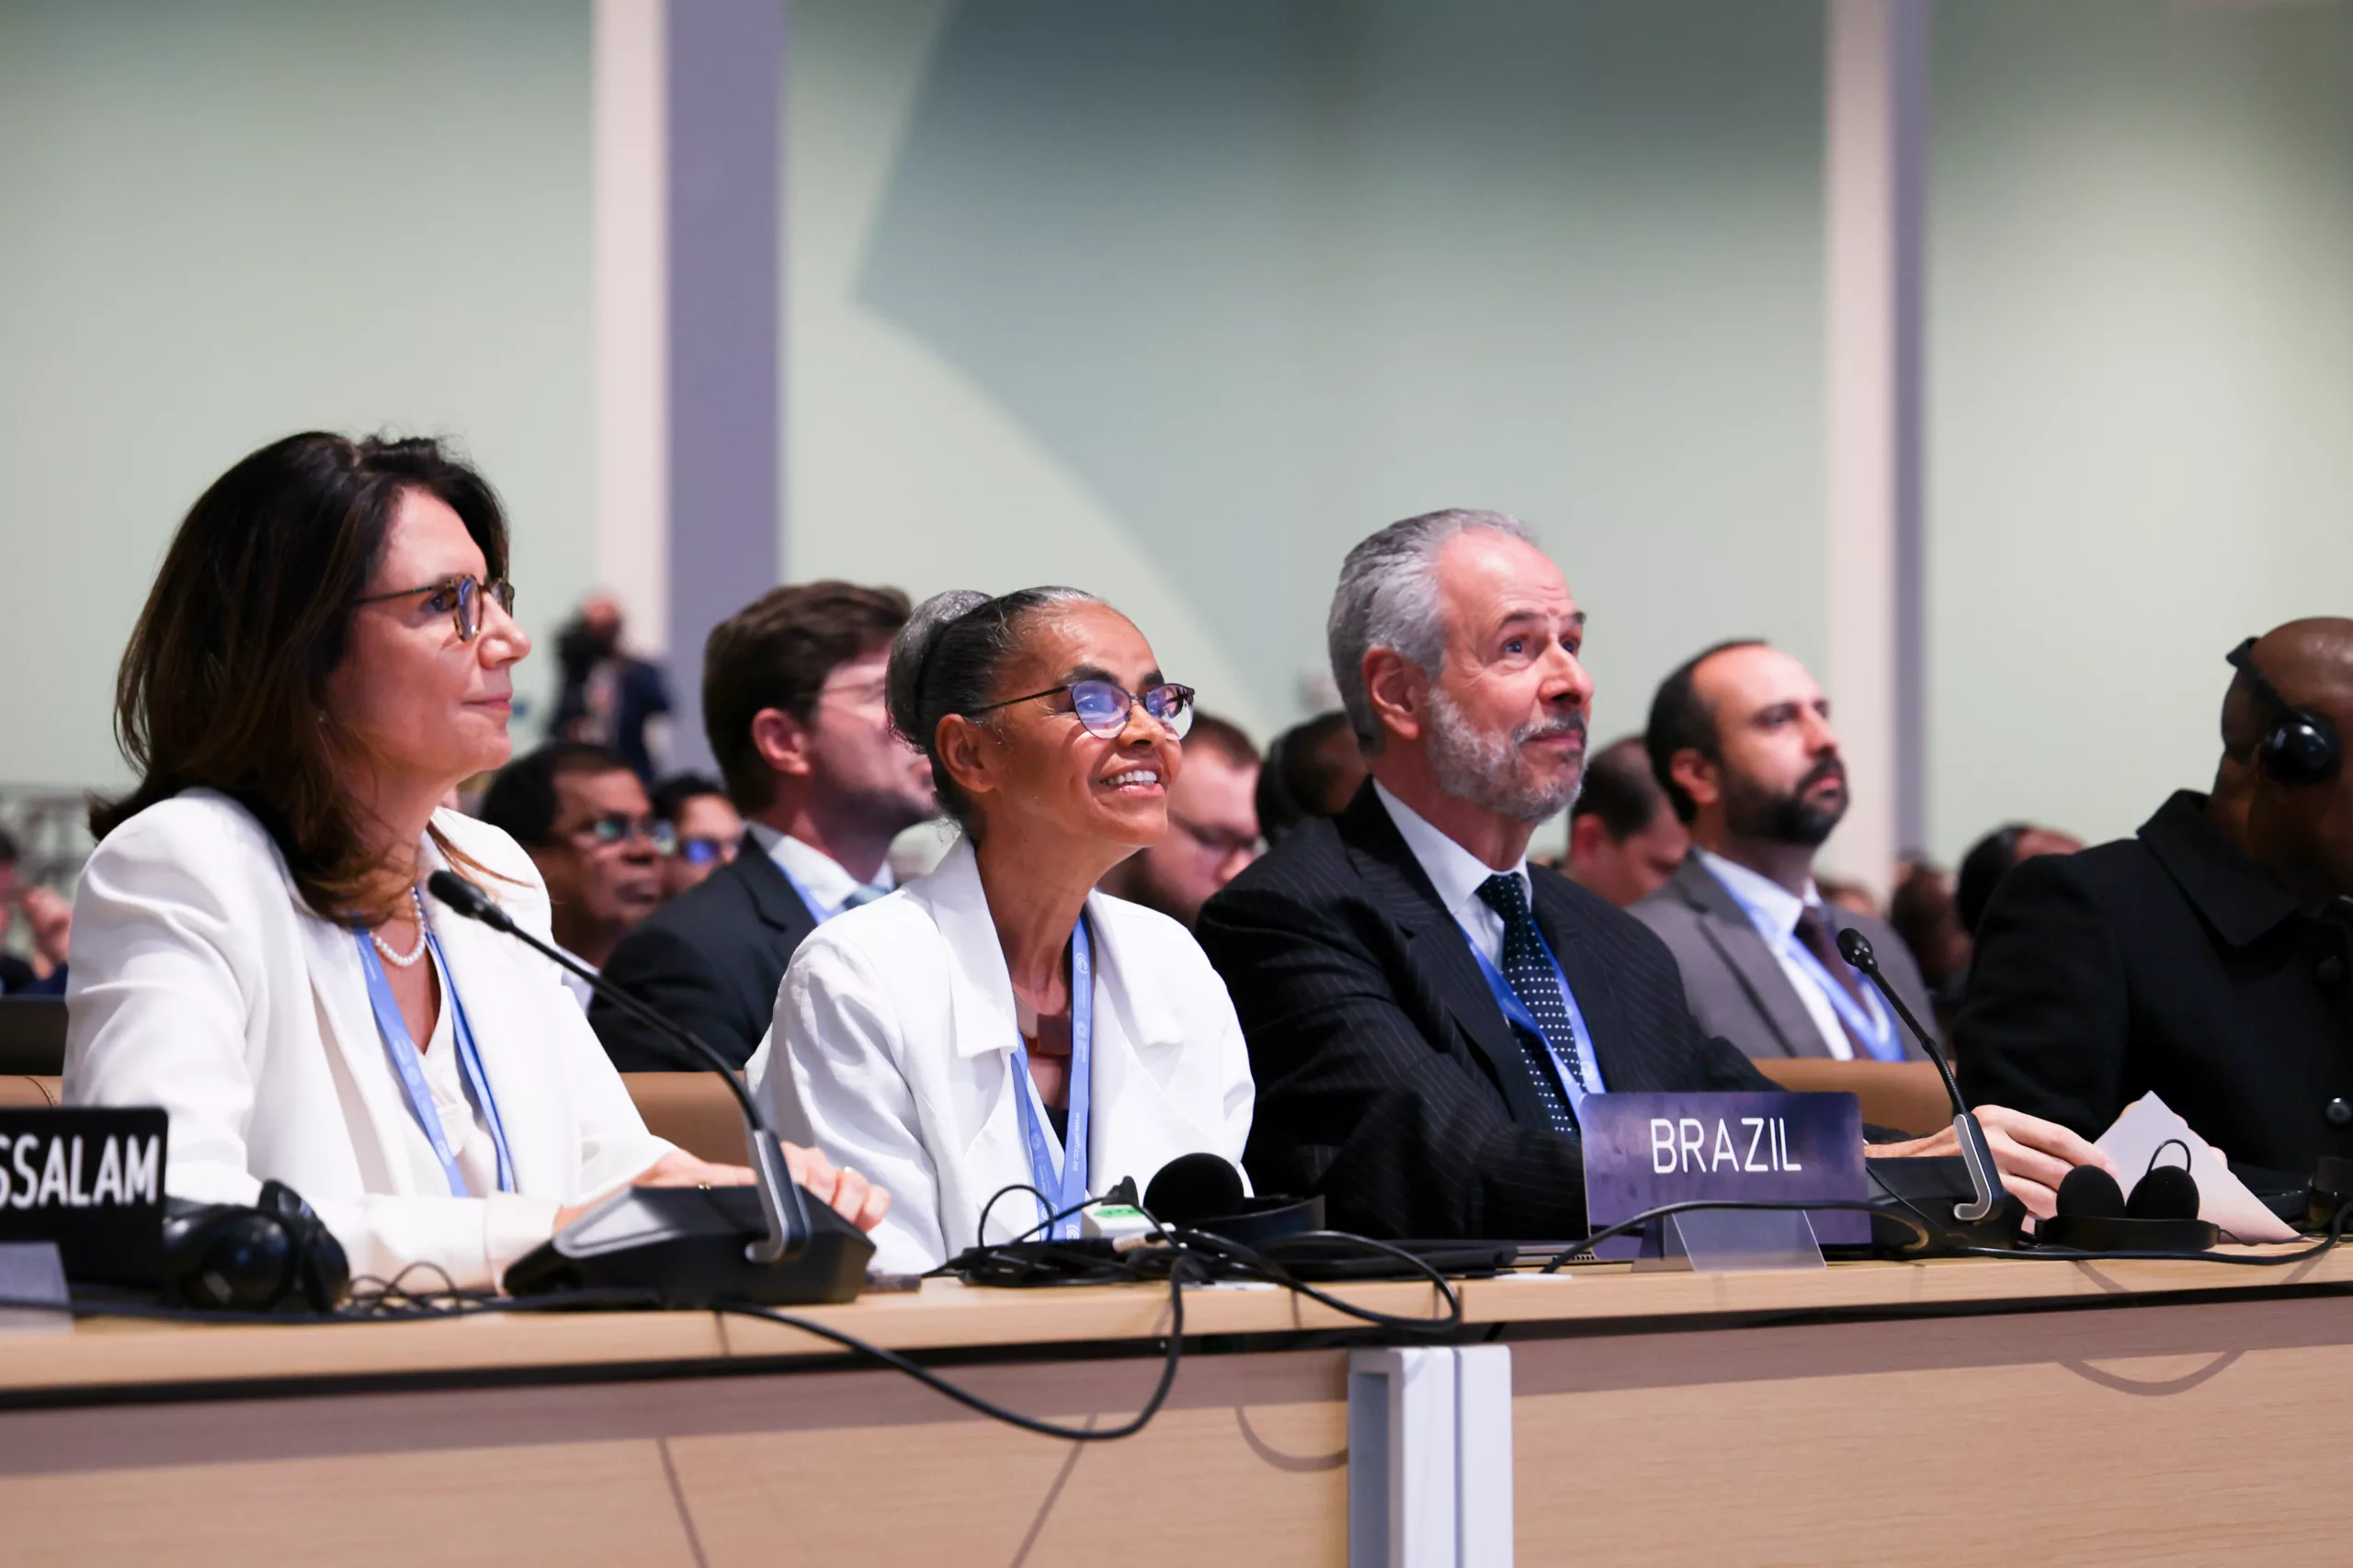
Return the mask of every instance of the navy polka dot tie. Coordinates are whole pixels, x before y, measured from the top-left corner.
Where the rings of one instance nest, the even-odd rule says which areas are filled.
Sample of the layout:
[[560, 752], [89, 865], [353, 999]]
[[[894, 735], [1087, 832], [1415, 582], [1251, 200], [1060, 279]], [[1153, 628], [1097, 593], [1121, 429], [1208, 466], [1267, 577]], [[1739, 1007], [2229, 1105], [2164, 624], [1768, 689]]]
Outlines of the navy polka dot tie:
[[1506, 982], [1545, 1034], [1543, 1042], [1529, 1038], [1524, 1028], [1515, 1026], [1514, 1034], [1521, 1042], [1541, 1103], [1554, 1131], [1573, 1134], [1578, 1130], [1572, 1106], [1556, 1075], [1553, 1053], [1582, 1084], [1583, 1072], [1575, 1029], [1557, 975], [1542, 944], [1519, 877], [1510, 874], [1490, 876], [1477, 890], [1479, 897], [1504, 921], [1501, 970]]

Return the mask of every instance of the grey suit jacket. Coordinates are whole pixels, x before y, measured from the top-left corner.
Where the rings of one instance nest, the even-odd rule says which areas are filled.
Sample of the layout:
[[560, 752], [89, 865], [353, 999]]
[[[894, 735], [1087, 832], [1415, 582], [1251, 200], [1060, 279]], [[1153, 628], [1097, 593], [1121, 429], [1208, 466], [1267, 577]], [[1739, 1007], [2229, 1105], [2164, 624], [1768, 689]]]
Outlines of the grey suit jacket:
[[[1688, 856], [1667, 883], [1629, 910], [1664, 939], [1679, 964], [1688, 1005], [1705, 1032], [1726, 1039], [1752, 1059], [1829, 1056], [1821, 1032], [1779, 961], [1745, 913], [1695, 854]], [[1828, 909], [1837, 928], [1858, 928], [1870, 940], [1885, 975], [1907, 1007], [1934, 1035], [1935, 1015], [1915, 962], [1901, 938], [1884, 922], [1851, 914], [1834, 904]], [[1907, 1061], [1927, 1059], [1899, 1018], [1894, 1024]]]

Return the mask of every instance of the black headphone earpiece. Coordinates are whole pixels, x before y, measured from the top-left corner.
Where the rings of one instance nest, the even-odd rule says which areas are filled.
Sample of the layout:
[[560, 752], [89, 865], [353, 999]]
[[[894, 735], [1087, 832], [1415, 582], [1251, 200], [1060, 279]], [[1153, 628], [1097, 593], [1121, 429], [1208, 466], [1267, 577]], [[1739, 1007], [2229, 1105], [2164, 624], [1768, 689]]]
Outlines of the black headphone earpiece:
[[267, 1180], [255, 1205], [188, 1205], [167, 1215], [164, 1228], [163, 1299], [169, 1304], [202, 1309], [250, 1312], [331, 1311], [349, 1290], [348, 1259], [338, 1241], [305, 1201], [284, 1183]]
[[2250, 636], [2225, 656], [2228, 663], [2243, 676], [2272, 713], [2257, 743], [2257, 759], [2265, 773], [2284, 785], [2320, 784], [2333, 779], [2342, 767], [2343, 749], [2338, 733], [2332, 720], [2288, 702], [2256, 664], [2252, 653], [2257, 640]]

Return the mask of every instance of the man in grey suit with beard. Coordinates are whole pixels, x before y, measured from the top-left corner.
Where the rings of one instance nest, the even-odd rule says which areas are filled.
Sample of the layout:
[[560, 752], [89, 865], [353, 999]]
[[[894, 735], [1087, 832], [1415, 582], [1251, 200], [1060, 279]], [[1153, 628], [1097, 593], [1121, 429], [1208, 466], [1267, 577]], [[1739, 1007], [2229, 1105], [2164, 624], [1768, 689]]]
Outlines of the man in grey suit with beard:
[[1838, 956], [1837, 934], [1852, 926], [1869, 938], [1891, 983], [1916, 1017], [1932, 1029], [1934, 1013], [1914, 959], [1891, 926], [1824, 902], [1813, 879], [1813, 858], [1847, 808], [1847, 783], [1825, 696], [1802, 662], [1758, 641], [1740, 641], [1709, 648], [1668, 676], [1654, 698], [1645, 739], [1654, 771], [1691, 835], [1693, 849], [1667, 883], [1630, 910], [1663, 939], [1678, 961], [1689, 1006], [1706, 1032], [1725, 1039], [1752, 1059], [1799, 1057], [1889, 1061], [1925, 1060], [1919, 1047], [1869, 982]]

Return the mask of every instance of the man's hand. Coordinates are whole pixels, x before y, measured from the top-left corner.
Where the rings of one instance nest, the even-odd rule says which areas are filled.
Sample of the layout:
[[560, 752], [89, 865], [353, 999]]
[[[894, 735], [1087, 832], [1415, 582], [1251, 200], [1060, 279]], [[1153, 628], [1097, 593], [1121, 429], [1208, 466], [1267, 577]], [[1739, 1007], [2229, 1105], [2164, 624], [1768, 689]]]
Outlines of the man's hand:
[[24, 912], [38, 960], [34, 967], [40, 979], [45, 979], [68, 961], [73, 915], [72, 904], [57, 892], [45, 886], [34, 885], [24, 888], [17, 900]]
[[[2071, 1131], [2058, 1124], [2000, 1107], [1979, 1107], [1975, 1112], [2007, 1190], [2020, 1199], [2037, 1219], [2049, 1219], [2055, 1213], [2056, 1189], [2071, 1169], [2083, 1165], [2095, 1165], [2120, 1177], [2120, 1173], [2108, 1155]], [[1893, 1144], [1866, 1146], [1872, 1158], [1948, 1155], [1960, 1153], [1958, 1133], [1949, 1126], [1933, 1136]]]

